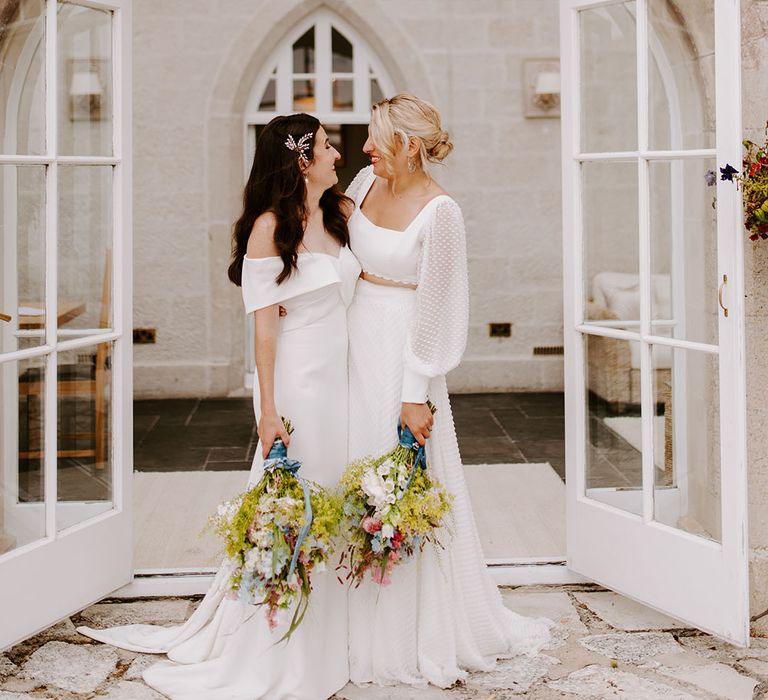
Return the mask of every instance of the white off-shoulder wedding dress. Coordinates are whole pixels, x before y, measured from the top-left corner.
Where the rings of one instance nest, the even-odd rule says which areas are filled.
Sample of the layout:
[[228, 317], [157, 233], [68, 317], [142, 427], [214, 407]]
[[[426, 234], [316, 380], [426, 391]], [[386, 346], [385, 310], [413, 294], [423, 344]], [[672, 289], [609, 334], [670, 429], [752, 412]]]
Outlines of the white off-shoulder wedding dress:
[[348, 314], [350, 378], [350, 459], [383, 452], [394, 447], [402, 401], [420, 403], [429, 398], [437, 407], [432, 434], [426, 445], [429, 471], [455, 496], [449, 526], [440, 536], [443, 550], [427, 545], [422, 553], [394, 569], [391, 584], [383, 587], [368, 580], [350, 593], [349, 659], [351, 681], [383, 684], [432, 684], [446, 688], [465, 676], [468, 670], [490, 670], [498, 657], [536, 653], [549, 641], [549, 621], [526, 618], [507, 609], [486, 568], [466, 486], [447, 391], [445, 374], [459, 363], [465, 347], [468, 321], [468, 289], [465, 232], [461, 210], [454, 200], [445, 195], [432, 198], [404, 231], [382, 228], [369, 221], [360, 208], [376, 177], [369, 166], [359, 173], [347, 191], [357, 205], [349, 223], [352, 249], [364, 270], [379, 277], [417, 285], [416, 289], [380, 285], [360, 280]]
[[[167, 654], [169, 660], [157, 663], [143, 673], [146, 683], [173, 700], [318, 700], [329, 697], [348, 682], [347, 641], [347, 587], [338, 582], [335, 570], [312, 574], [313, 594], [303, 623], [287, 642], [276, 644], [285, 631], [285, 624], [270, 632], [263, 609], [226, 598], [230, 570], [225, 562], [200, 606], [184, 625], [167, 628], [149, 625], [131, 625], [102, 630], [80, 627], [78, 631], [99, 641], [138, 652]], [[244, 259], [242, 289], [246, 313], [280, 302], [289, 311], [281, 322], [275, 366], [275, 400], [278, 411], [295, 425], [288, 455], [302, 462], [300, 476], [334, 488], [347, 461], [347, 311], [359, 273], [358, 263], [347, 247], [341, 249], [338, 257], [317, 253], [300, 253], [297, 272], [279, 286], [274, 281], [283, 266], [280, 258]], [[260, 449], [254, 459], [248, 484], [255, 484], [263, 473]], [[259, 419], [258, 382], [253, 405]]]

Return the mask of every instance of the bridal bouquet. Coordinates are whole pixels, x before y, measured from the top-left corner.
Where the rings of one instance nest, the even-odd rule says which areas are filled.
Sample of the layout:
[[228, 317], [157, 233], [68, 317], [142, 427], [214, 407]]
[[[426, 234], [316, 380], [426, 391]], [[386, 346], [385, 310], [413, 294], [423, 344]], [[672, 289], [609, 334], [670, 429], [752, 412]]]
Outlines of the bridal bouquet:
[[[232, 596], [248, 603], [266, 606], [266, 616], [271, 630], [278, 625], [278, 612], [290, 609], [298, 599], [288, 630], [281, 640], [289, 638], [301, 622], [308, 606], [311, 589], [311, 573], [324, 571], [333, 549], [333, 541], [339, 530], [341, 511], [338, 499], [319, 486], [297, 476], [301, 463], [288, 458], [285, 444], [278, 437], [264, 463], [264, 472], [260, 481], [246, 492], [220, 505], [211, 520], [214, 530], [224, 538], [225, 552], [233, 567], [230, 581]], [[286, 431], [293, 432], [290, 422], [284, 420]]]
[[343, 523], [349, 540], [347, 565], [343, 554], [340, 567], [349, 569], [348, 577], [359, 586], [369, 569], [373, 581], [383, 586], [391, 583], [391, 573], [396, 565], [422, 549], [427, 541], [439, 546], [436, 532], [443, 524], [451, 505], [451, 497], [441, 485], [429, 476], [424, 447], [419, 445], [409, 428], [401, 429], [398, 424], [398, 444], [393, 450], [379, 457], [369, 457], [352, 462], [345, 471], [341, 480]]

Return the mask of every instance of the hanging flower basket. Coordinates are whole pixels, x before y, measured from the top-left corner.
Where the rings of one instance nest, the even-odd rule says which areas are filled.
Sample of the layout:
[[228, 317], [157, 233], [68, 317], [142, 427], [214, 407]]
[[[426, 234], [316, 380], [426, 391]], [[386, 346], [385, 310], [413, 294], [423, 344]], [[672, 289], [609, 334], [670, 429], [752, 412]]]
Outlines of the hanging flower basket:
[[[743, 144], [746, 152], [743, 161], [743, 170], [740, 174], [732, 165], [726, 164], [725, 168], [720, 168], [721, 180], [735, 181], [742, 191], [744, 210], [744, 223], [749, 233], [750, 240], [754, 241], [768, 239], [768, 121], [765, 128], [766, 140], [760, 147], [749, 139], [744, 139]], [[714, 171], [708, 171], [706, 178], [708, 184], [714, 185], [716, 177]]]

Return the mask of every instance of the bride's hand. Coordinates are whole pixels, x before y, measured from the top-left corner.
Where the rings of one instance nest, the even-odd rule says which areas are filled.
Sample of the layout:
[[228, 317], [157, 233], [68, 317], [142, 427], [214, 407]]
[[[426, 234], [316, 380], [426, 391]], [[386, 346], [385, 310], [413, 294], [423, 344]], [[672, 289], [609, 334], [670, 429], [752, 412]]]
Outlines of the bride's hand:
[[257, 430], [261, 444], [263, 457], [266, 458], [276, 438], [281, 438], [286, 447], [289, 445], [290, 439], [282, 420], [276, 413], [262, 415], [259, 422]]
[[402, 403], [400, 420], [401, 426], [409, 428], [420, 445], [424, 445], [427, 439], [430, 437], [434, 420], [434, 416], [426, 403], [407, 403]]

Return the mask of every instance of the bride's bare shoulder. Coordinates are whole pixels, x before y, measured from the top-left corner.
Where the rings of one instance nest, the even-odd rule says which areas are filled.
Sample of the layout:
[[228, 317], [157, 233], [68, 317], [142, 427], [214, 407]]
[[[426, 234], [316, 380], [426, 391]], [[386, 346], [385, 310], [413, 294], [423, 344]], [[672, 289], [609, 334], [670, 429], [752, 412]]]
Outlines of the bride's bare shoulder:
[[278, 254], [274, 239], [274, 235], [277, 224], [276, 216], [273, 212], [268, 211], [261, 214], [254, 222], [248, 242], [246, 256], [253, 259], [260, 258], [273, 257]]

